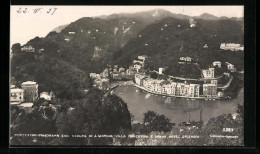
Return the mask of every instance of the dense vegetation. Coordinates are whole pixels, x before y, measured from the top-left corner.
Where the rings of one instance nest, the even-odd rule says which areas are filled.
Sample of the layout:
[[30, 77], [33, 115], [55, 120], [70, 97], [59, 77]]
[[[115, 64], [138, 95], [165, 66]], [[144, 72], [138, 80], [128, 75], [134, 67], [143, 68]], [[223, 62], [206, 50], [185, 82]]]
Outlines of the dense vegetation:
[[[148, 68], [157, 70], [160, 67], [170, 67], [169, 64], [174, 65], [178, 62], [180, 57], [184, 56], [188, 56], [197, 61], [201, 68], [206, 68], [213, 63], [212, 62], [217, 60], [222, 62], [223, 65], [227, 61], [233, 64], [239, 69], [243, 69], [244, 65], [243, 60], [245, 53], [241, 52], [223, 51], [219, 49], [221, 43], [226, 42], [239, 43], [243, 44], [243, 33], [242, 28], [243, 26], [240, 21], [226, 20], [213, 20], [215, 21], [207, 20], [197, 19], [197, 27], [190, 28], [189, 20], [185, 19], [167, 18], [149, 25], [139, 33], [143, 37], [138, 37], [132, 40], [121, 49], [116, 52], [113, 57], [116, 63], [125, 66], [129, 65], [138, 55], [146, 55], [150, 57], [150, 62]], [[209, 48], [202, 48], [206, 43]]]
[[[91, 139], [87, 138], [73, 138], [71, 135], [80, 135], [111, 134], [109, 135], [117, 134], [122, 131], [131, 131], [131, 118], [126, 103], [120, 98], [114, 95], [108, 95], [105, 97], [101, 91], [93, 89], [86, 94], [85, 99], [68, 101], [64, 100], [49, 102], [40, 99], [34, 102], [34, 108], [32, 113], [27, 114], [19, 110], [20, 109], [13, 106], [11, 110], [12, 116], [11, 125], [12, 123], [12, 138], [11, 143], [15, 145], [21, 145], [19, 144], [29, 145], [33, 144], [38, 145], [53, 145], [57, 144], [62, 145], [87, 145], [96, 144], [103, 145], [112, 144], [112, 139], [103, 139], [95, 138]], [[57, 134], [70, 135], [70, 138], [56, 138], [58, 137], [51, 138], [37, 137], [37, 141], [33, 141], [35, 137], [18, 137], [13, 135], [16, 134]], [[53, 109], [50, 104], [58, 105], [56, 109]], [[63, 104], [60, 107], [59, 104]]]

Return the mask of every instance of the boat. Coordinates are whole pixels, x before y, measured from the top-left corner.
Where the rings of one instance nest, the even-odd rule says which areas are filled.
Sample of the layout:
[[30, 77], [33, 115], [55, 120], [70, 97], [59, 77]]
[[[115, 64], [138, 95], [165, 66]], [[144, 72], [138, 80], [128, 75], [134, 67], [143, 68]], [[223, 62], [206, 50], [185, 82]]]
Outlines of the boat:
[[150, 97], [150, 96], [149, 92], [145, 97], [146, 99]]
[[136, 91], [137, 92], [139, 92], [138, 88]]
[[119, 95], [122, 95], [122, 93], [119, 93]]

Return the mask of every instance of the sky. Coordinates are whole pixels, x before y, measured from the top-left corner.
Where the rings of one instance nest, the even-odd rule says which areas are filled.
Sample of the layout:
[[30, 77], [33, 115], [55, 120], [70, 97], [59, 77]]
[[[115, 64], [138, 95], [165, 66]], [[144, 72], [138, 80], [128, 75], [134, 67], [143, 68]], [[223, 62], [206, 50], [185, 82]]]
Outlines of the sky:
[[[93, 17], [103, 15], [109, 15], [115, 13], [133, 13], [142, 11], [146, 11], [156, 9], [164, 9], [169, 11], [173, 13], [177, 13], [192, 16], [198, 16], [204, 13], [208, 13], [220, 17], [220, 16], [233, 17], [244, 17], [244, 11], [243, 6], [45, 6], [35, 6], [37, 5], [24, 6], [12, 5], [10, 11], [10, 45], [17, 43], [24, 44], [31, 39], [35, 38], [37, 36], [41, 37], [45, 37], [49, 32], [58, 26], [68, 24], [75, 21], [80, 18], [85, 17]], [[37, 13], [33, 13], [38, 9], [40, 9]]]

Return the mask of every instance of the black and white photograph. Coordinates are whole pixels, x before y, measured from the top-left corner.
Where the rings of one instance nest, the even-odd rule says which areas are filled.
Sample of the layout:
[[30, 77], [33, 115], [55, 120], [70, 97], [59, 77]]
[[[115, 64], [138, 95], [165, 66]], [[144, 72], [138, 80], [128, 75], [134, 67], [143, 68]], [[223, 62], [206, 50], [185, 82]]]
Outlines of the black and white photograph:
[[10, 50], [9, 133], [9, 146], [146, 146], [244, 146], [244, 5], [198, 5], [138, 6], [66, 5], [10, 5]]

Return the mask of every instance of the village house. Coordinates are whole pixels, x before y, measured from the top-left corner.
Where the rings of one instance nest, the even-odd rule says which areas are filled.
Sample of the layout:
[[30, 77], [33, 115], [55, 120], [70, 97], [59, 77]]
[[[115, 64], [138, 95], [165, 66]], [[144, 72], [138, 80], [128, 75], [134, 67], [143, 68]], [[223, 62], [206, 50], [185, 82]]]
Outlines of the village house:
[[14, 89], [10, 89], [10, 102], [13, 103], [15, 102], [19, 103], [24, 101], [24, 90], [22, 89], [16, 88], [12, 88]]
[[21, 51], [28, 52], [35, 52], [35, 48], [33, 48], [30, 44], [29, 46], [25, 46], [21, 48]]
[[221, 62], [219, 61], [214, 61], [213, 64], [213, 66], [219, 66], [217, 67], [221, 68]]
[[189, 97], [199, 97], [199, 91], [200, 85], [198, 84], [190, 84], [189, 89]]
[[213, 98], [217, 97], [217, 86], [214, 84], [203, 84], [203, 96], [207, 97], [208, 98]]
[[27, 82], [23, 82], [21, 85], [21, 86], [24, 91], [24, 100], [28, 102], [32, 102], [36, 100], [38, 97], [38, 84], [36, 82], [30, 81], [25, 81]]
[[211, 68], [207, 69], [202, 69], [202, 72], [203, 78], [209, 79], [210, 78], [214, 78], [214, 68]]

